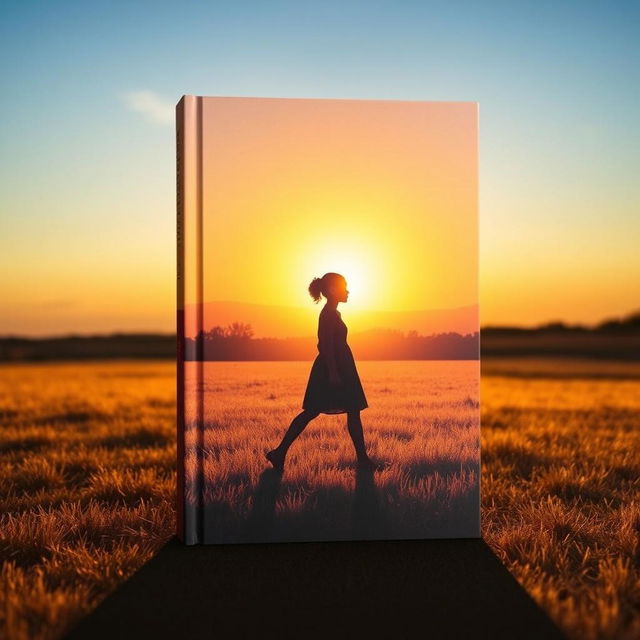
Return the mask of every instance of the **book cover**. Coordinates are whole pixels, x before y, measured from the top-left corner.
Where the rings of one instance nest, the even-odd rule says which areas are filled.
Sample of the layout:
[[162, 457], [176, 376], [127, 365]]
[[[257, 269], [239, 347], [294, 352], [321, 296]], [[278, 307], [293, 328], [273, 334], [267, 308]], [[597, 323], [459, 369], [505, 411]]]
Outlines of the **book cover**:
[[480, 536], [480, 379], [478, 274], [478, 102], [184, 96], [176, 106], [177, 197], [177, 536], [187, 544], [394, 539], [465, 538]]

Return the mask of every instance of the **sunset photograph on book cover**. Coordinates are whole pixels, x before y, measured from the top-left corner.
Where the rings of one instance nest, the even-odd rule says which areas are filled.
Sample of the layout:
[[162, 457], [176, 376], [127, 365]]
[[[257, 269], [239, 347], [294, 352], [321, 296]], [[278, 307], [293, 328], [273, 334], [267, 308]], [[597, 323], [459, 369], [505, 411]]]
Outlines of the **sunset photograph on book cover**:
[[455, 538], [480, 537], [480, 384], [478, 278], [478, 175], [477, 152], [478, 102], [204, 97], [199, 105], [199, 255], [185, 257], [185, 268], [200, 269], [184, 302], [183, 353], [184, 378], [183, 505], [187, 539], [193, 542], [220, 543]]

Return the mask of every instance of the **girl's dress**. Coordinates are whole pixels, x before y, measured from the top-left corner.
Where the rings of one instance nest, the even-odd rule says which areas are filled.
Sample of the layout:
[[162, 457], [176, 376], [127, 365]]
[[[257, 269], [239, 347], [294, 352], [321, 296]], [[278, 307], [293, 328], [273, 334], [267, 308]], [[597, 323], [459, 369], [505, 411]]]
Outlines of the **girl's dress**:
[[[318, 335], [318, 354], [312, 366], [303, 401], [302, 408], [329, 414], [335, 414], [361, 410], [368, 407], [367, 401], [356, 367], [353, 355], [347, 341], [347, 327], [338, 311], [325, 306], [319, 314]], [[329, 380], [329, 370], [326, 357], [332, 348], [334, 353], [337, 371], [341, 381], [340, 385], [330, 385]]]

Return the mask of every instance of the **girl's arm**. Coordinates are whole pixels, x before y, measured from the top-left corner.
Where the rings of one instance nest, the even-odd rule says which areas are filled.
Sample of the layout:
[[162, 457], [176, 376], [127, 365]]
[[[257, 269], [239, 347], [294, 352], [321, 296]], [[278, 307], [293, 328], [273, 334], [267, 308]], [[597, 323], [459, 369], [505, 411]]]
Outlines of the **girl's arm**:
[[338, 371], [336, 363], [334, 344], [334, 336], [335, 318], [332, 314], [326, 313], [320, 315], [318, 332], [319, 346], [319, 351], [327, 363], [329, 374], [331, 378], [338, 378]]

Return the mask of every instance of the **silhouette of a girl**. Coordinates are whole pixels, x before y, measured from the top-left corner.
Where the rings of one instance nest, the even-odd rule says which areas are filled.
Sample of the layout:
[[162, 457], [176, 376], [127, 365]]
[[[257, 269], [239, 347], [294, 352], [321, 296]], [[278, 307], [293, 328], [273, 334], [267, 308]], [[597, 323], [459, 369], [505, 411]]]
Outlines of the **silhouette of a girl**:
[[373, 471], [378, 467], [369, 457], [366, 451], [360, 411], [368, 406], [351, 350], [346, 341], [347, 329], [337, 309], [338, 302], [347, 302], [348, 294], [346, 279], [338, 273], [328, 272], [321, 278], [314, 278], [307, 289], [317, 304], [323, 294], [327, 301], [319, 314], [318, 333], [318, 354], [312, 366], [302, 405], [303, 409], [292, 421], [279, 446], [265, 455], [275, 469], [283, 470], [286, 454], [293, 441], [300, 435], [309, 422], [321, 413], [330, 414], [347, 413], [347, 427], [355, 448], [358, 464]]

